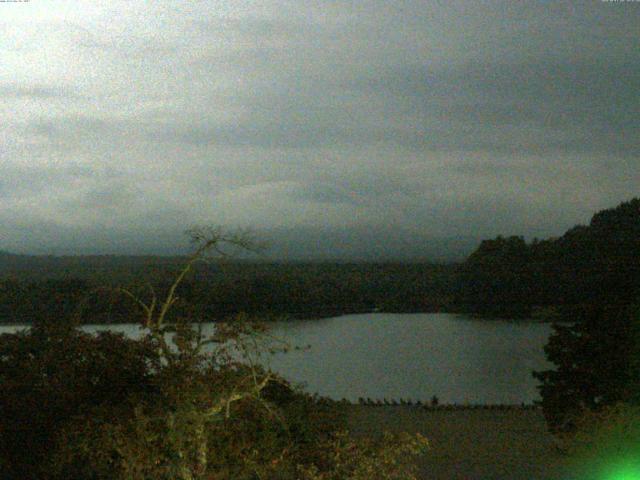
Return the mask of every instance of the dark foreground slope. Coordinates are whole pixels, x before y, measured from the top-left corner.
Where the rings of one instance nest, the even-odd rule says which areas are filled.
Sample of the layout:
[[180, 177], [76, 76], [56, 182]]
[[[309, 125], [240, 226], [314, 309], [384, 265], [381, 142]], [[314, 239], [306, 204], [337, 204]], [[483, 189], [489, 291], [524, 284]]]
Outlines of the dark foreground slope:
[[468, 409], [446, 410], [442, 409], [428, 410], [419, 407], [399, 406], [378, 407], [355, 405], [347, 405], [350, 427], [354, 433], [362, 435], [376, 435], [385, 430], [393, 432], [420, 432], [428, 438], [432, 449], [420, 460], [421, 478], [432, 480], [548, 480], [558, 480], [564, 477], [562, 473], [563, 456], [557, 447], [553, 437], [548, 433], [542, 413], [539, 409], [521, 409], [517, 408], [501, 410]]

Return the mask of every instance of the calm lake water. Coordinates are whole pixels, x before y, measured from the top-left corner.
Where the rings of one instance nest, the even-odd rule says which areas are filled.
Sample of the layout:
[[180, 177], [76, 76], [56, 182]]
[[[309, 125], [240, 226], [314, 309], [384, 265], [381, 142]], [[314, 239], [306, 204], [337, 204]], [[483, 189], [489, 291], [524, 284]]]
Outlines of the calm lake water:
[[[427, 401], [435, 394], [442, 403], [530, 403], [539, 397], [531, 371], [551, 368], [544, 355], [543, 348], [551, 332], [550, 324], [493, 320], [479, 320], [456, 314], [399, 314], [373, 313], [343, 316], [325, 319], [275, 323], [271, 333], [295, 345], [311, 347], [307, 350], [265, 356], [265, 361], [271, 368], [295, 383], [305, 383], [307, 391], [337, 399], [356, 401], [359, 397], [375, 399], [407, 399]], [[82, 327], [88, 331], [109, 330], [121, 332], [133, 337], [138, 336], [140, 331], [137, 325], [118, 325], [112, 326], [93, 325]], [[0, 326], [0, 332], [15, 331], [17, 326]]]

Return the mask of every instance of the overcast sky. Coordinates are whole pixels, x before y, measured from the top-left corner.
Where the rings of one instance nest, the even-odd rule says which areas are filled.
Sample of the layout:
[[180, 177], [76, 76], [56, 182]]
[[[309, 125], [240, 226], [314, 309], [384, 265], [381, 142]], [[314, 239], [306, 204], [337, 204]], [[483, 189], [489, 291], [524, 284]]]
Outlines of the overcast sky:
[[576, 223], [586, 223], [594, 212], [638, 195], [640, 182], [640, 2], [517, 1], [491, 2], [353, 0], [231, 1], [33, 1], [0, 5], [0, 249], [31, 253], [163, 253], [177, 247], [184, 229], [195, 223], [252, 226], [274, 242], [276, 255], [419, 255], [454, 238], [484, 238], [498, 235], [557, 236]]

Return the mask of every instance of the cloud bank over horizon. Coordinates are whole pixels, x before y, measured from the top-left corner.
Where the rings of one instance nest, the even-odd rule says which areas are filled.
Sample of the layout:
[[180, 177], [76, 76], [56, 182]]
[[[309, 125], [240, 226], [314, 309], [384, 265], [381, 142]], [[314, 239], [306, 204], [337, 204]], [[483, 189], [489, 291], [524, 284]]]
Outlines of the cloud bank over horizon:
[[503, 235], [556, 236], [600, 210], [637, 196], [640, 177], [640, 3], [587, 1], [575, 2], [347, 1], [295, 1], [129, 2], [122, 0], [102, 2], [43, 1], [0, 4], [0, 223], [0, 249], [29, 253], [151, 253], [172, 251], [190, 225], [202, 223], [254, 228], [268, 236], [281, 256], [419, 256], [423, 244]]

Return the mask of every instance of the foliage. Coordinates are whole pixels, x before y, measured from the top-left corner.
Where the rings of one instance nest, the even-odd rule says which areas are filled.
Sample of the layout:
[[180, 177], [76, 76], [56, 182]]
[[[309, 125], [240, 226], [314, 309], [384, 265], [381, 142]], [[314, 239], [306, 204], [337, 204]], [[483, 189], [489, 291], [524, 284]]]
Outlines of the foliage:
[[540, 390], [545, 417], [551, 430], [559, 434], [576, 431], [576, 423], [585, 411], [596, 411], [619, 402], [640, 403], [640, 313], [637, 308], [640, 297], [640, 199], [636, 198], [594, 215], [589, 225], [573, 227], [560, 238], [526, 243], [522, 237], [499, 238], [484, 241], [459, 269], [460, 290], [454, 302], [471, 311], [512, 316], [533, 316], [546, 320], [554, 320], [554, 330], [545, 349], [548, 360], [555, 364], [555, 369], [533, 373], [541, 383]]
[[[575, 226], [560, 237], [527, 242], [520, 236], [501, 237], [483, 241], [462, 265], [442, 265], [427, 263], [279, 263], [240, 261], [194, 265], [192, 278], [185, 278], [181, 285], [182, 296], [190, 309], [211, 320], [219, 320], [243, 312], [259, 315], [284, 314], [296, 317], [317, 317], [374, 310], [390, 312], [425, 312], [458, 310], [509, 317], [528, 317], [540, 307], [571, 307], [596, 303], [627, 303], [640, 297], [640, 199], [636, 198], [595, 214], [588, 226]], [[29, 321], [64, 304], [73, 305], [91, 289], [97, 286], [129, 285], [129, 290], [138, 292], [133, 283], [143, 280], [152, 282], [157, 292], [166, 292], [173, 282], [173, 271], [184, 263], [184, 257], [128, 257], [124, 256], [36, 257], [9, 255], [0, 254], [0, 322]], [[84, 321], [125, 322], [132, 318], [131, 303], [103, 296], [94, 296], [87, 306]], [[245, 232], [237, 232], [224, 238], [224, 230], [202, 229], [192, 232], [194, 237], [218, 236], [219, 240], [255, 241]], [[226, 259], [243, 247], [232, 242], [219, 253]], [[181, 307], [175, 304], [172, 311], [177, 312]], [[52, 302], [56, 295], [62, 302]]]
[[557, 366], [554, 370], [535, 372], [534, 376], [541, 381], [540, 390], [544, 414], [551, 430], [558, 433], [575, 431], [577, 419], [587, 411], [596, 411], [619, 402], [637, 402], [640, 395], [638, 384], [640, 373], [638, 366], [640, 350], [640, 311], [637, 305], [589, 305], [574, 311], [575, 321], [570, 324], [554, 324], [554, 332], [545, 348], [546, 357]]
[[355, 442], [344, 432], [339, 432], [320, 448], [324, 455], [323, 461], [330, 467], [322, 471], [314, 464], [310, 466], [298, 466], [298, 480], [367, 480], [371, 479], [390, 480], [415, 480], [416, 468], [414, 462], [415, 457], [422, 455], [428, 449], [428, 440], [419, 434], [412, 436], [407, 434], [397, 435], [385, 433], [382, 441], [374, 442], [370, 440]]
[[596, 304], [623, 304], [632, 302], [640, 297], [640, 198], [636, 198], [617, 207], [596, 213], [588, 226], [576, 226], [565, 233], [562, 237], [528, 243], [521, 237], [498, 238], [483, 241], [479, 248], [458, 269], [458, 290], [454, 303], [470, 311], [511, 316], [529, 316], [537, 306], [554, 306], [563, 309]]
[[485, 240], [459, 269], [459, 276], [461, 284], [461, 291], [458, 300], [465, 308], [481, 313], [486, 313], [510, 316], [515, 316], [527, 311], [531, 300], [530, 283], [530, 250], [522, 237], [513, 236], [508, 238], [499, 237], [494, 240]]
[[[387, 263], [383, 264], [349, 263], [272, 263], [236, 259], [223, 262], [217, 260], [195, 265], [192, 274], [181, 282], [180, 291], [184, 303], [173, 307], [174, 312], [186, 306], [211, 320], [222, 320], [242, 312], [263, 316], [284, 314], [298, 318], [321, 317], [353, 312], [367, 312], [373, 310], [400, 312], [435, 311], [446, 309], [451, 297], [454, 267], [449, 265]], [[116, 257], [110, 261], [88, 258], [85, 263], [65, 265], [72, 260], [59, 259], [60, 265], [49, 269], [27, 264], [20, 274], [11, 279], [3, 273], [0, 259], [0, 314], [0, 323], [17, 321], [27, 323], [33, 319], [31, 312], [33, 305], [62, 292], [71, 297], [69, 304], [75, 305], [76, 301], [97, 286], [126, 286], [131, 291], [143, 296], [145, 281], [152, 283], [156, 292], [166, 292], [173, 282], [176, 269], [182, 266], [185, 259], [148, 259], [146, 264], [142, 259], [120, 259]], [[118, 323], [130, 321], [135, 312], [130, 309], [133, 305], [124, 298], [112, 296], [105, 290], [100, 296], [94, 295], [87, 301], [83, 322]], [[77, 292], [62, 289], [61, 282], [70, 282], [69, 278], [59, 278], [66, 271], [66, 277], [79, 278]], [[47, 279], [29, 277], [36, 274]], [[92, 270], [91, 265], [100, 265]]]
[[[364, 478], [364, 472], [374, 472], [372, 479], [410, 478], [410, 459], [422, 452], [425, 441], [419, 437], [385, 438], [382, 443], [367, 442], [359, 446], [340, 433], [342, 422], [336, 411], [291, 387], [285, 380], [259, 366], [260, 341], [274, 343], [262, 326], [243, 316], [230, 323], [218, 323], [214, 335], [206, 337], [185, 308], [181, 309], [177, 291], [184, 278], [211, 251], [226, 255], [225, 245], [246, 250], [255, 246], [243, 233], [230, 235], [220, 230], [192, 230], [195, 252], [161, 296], [150, 284], [145, 298], [142, 292], [122, 288], [117, 291], [137, 306], [145, 335], [138, 342], [108, 333], [93, 337], [74, 328], [85, 313], [76, 310], [73, 322], [40, 322], [29, 332], [0, 337], [0, 380], [10, 388], [4, 390], [0, 402], [1, 461], [11, 469], [9, 478], [161, 480], [232, 479]], [[23, 421], [30, 422], [27, 430], [20, 428]]]
[[147, 362], [154, 355], [144, 342], [134, 342], [114, 333], [101, 333], [95, 336], [82, 333], [69, 324], [37, 322], [29, 332], [21, 332], [14, 335], [5, 334], [0, 336], [0, 434], [0, 461], [3, 465], [4, 478], [47, 478], [42, 469], [57, 431], [78, 414], [97, 406], [118, 405], [135, 392], [144, 393], [148, 388]]
[[87, 281], [76, 279], [50, 279], [45, 281], [28, 283], [11, 280], [6, 280], [0, 283], [0, 317], [10, 321], [25, 323], [41, 322], [47, 319], [56, 319], [68, 317], [72, 314], [78, 303], [91, 290]]

